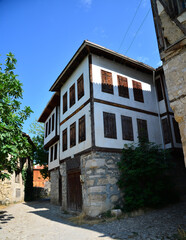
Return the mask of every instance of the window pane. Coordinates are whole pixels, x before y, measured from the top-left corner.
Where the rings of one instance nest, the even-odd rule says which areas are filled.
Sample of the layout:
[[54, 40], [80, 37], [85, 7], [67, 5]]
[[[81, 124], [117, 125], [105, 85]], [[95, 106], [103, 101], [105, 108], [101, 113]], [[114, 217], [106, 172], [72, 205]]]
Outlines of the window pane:
[[142, 87], [141, 83], [133, 80], [132, 83], [133, 83], [133, 87], [134, 99], [135, 101], [144, 102], [143, 95]]
[[117, 138], [116, 127], [116, 123], [115, 114], [103, 112], [104, 128], [104, 137], [107, 138], [115, 138], [115, 139]]
[[129, 140], [133, 141], [134, 140], [133, 137], [133, 132], [132, 119], [131, 117], [123, 116], [121, 116], [122, 126], [122, 130], [123, 140]]
[[170, 131], [167, 118], [163, 119], [162, 118], [162, 123], [163, 133], [164, 139], [164, 143], [167, 144], [171, 142]]
[[83, 117], [79, 119], [79, 142], [82, 142], [86, 140], [86, 134], [85, 130], [86, 132], [85, 123], [85, 116], [83, 116]]
[[78, 91], [78, 100], [82, 97], [84, 96], [84, 84], [83, 73], [77, 81]]
[[64, 130], [63, 131], [63, 135], [62, 133], [63, 137], [63, 151], [67, 150], [67, 129], [66, 129]]
[[113, 94], [113, 88], [112, 77], [112, 73], [102, 70], [101, 70], [102, 86], [102, 91], [108, 93]]
[[138, 134], [139, 140], [139, 141], [142, 140], [147, 140], [148, 142], [148, 132], [147, 125], [147, 121], [142, 119], [137, 119]]
[[75, 103], [75, 82], [70, 88], [70, 107], [72, 107]]
[[63, 96], [63, 115], [67, 110], [67, 91]]
[[70, 126], [70, 147], [72, 147], [76, 145], [76, 123], [75, 122], [71, 125]]
[[129, 98], [128, 83], [127, 78], [117, 75], [119, 76], [117, 76], [118, 80], [118, 88], [119, 96], [126, 97], [124, 98]]

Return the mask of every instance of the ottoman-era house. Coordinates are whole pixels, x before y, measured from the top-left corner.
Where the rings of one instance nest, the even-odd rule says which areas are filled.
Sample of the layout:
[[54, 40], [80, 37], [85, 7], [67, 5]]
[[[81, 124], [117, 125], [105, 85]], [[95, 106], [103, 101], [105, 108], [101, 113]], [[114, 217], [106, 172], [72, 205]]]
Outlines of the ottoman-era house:
[[186, 58], [186, 0], [151, 0], [152, 10], [153, 13], [156, 32], [159, 50], [161, 59], [163, 63], [163, 67], [168, 91], [171, 108], [173, 109], [176, 121], [178, 122], [182, 141], [182, 145], [185, 158], [185, 167], [186, 165], [186, 62], [185, 64]]
[[116, 204], [120, 197], [120, 193], [117, 184], [118, 175], [117, 162], [119, 161], [122, 149], [125, 143], [138, 142], [138, 136], [145, 135], [150, 141], [162, 145], [163, 148], [181, 148], [180, 138], [177, 124], [174, 119], [173, 113], [170, 107], [162, 68], [155, 69], [151, 67], [88, 41], [84, 41], [70, 61], [49, 90], [54, 92], [54, 94], [45, 108], [38, 121], [45, 123], [45, 138], [44, 142], [45, 148], [49, 148], [49, 157], [48, 164], [50, 172], [51, 184], [51, 202], [62, 204], [62, 209], [67, 210], [83, 210], [87, 215], [95, 216], [111, 208]]

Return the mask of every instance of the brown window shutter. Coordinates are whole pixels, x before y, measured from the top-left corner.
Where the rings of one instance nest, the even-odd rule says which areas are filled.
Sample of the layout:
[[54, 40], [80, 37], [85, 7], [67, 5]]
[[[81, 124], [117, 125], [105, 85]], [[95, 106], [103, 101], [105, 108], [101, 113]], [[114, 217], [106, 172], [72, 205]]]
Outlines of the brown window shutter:
[[53, 160], [53, 145], [50, 150], [50, 162], [54, 161]]
[[134, 99], [135, 101], [144, 102], [143, 96], [142, 85], [141, 83], [136, 81], [132, 80], [133, 86]]
[[47, 137], [48, 133], [48, 122], [46, 123], [45, 134], [45, 139]]
[[70, 147], [72, 147], [76, 145], [76, 122], [74, 122], [74, 123], [70, 125]]
[[67, 110], [67, 91], [63, 96], [63, 115]]
[[52, 114], [52, 132], [54, 129], [54, 114]]
[[124, 98], [129, 98], [128, 83], [128, 82], [127, 78], [123, 77], [118, 75], [117, 77], [118, 81], [118, 88], [119, 96], [126, 97]]
[[75, 82], [70, 88], [70, 107], [72, 107], [75, 103]]
[[176, 143], [181, 143], [181, 138], [178, 124], [174, 118], [172, 118], [174, 128], [175, 140], [176, 138]]
[[83, 73], [77, 81], [78, 91], [78, 100], [82, 97], [84, 96], [84, 84]]
[[137, 119], [138, 134], [139, 140], [145, 140], [145, 138], [148, 142], [149, 138], [148, 140], [148, 134], [147, 121], [142, 119]]
[[164, 139], [164, 143], [167, 144], [171, 142], [170, 131], [167, 118], [163, 119], [162, 118], [162, 123], [163, 133]]
[[161, 84], [161, 79], [160, 78], [155, 81], [156, 89], [158, 98], [158, 102], [159, 101], [163, 100], [163, 94]]
[[85, 120], [85, 115], [79, 119], [79, 143], [85, 141], [86, 139], [86, 135]]
[[67, 150], [67, 129], [66, 129], [64, 130], [63, 131], [63, 135], [62, 133], [63, 137], [63, 151]]
[[116, 121], [115, 114], [104, 112], [103, 113], [104, 129], [104, 137], [107, 138], [112, 138], [116, 139], [117, 138], [116, 125]]
[[102, 86], [102, 91], [108, 93], [113, 94], [113, 86], [112, 77], [112, 73], [110, 72], [106, 72], [108, 71], [101, 70]]
[[133, 135], [133, 129], [132, 122], [132, 118], [127, 116], [121, 116], [122, 128], [123, 141], [124, 140], [128, 140], [132, 141], [134, 140]]

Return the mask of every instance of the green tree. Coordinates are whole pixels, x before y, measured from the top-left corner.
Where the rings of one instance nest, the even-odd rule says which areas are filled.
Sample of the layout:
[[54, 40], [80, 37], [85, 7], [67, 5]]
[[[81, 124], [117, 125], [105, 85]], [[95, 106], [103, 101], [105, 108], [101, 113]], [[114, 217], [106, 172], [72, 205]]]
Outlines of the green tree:
[[25, 108], [21, 110], [21, 102], [23, 90], [22, 89], [22, 84], [14, 73], [15, 66], [17, 61], [12, 53], [8, 53], [3, 69], [0, 63], [0, 179], [4, 180], [5, 178], [9, 178], [11, 173], [17, 168], [17, 164], [18, 158], [23, 157], [32, 156], [32, 145], [28, 142], [28, 138], [22, 132], [23, 124], [32, 112], [31, 108], [25, 106]]
[[35, 146], [36, 146], [34, 154], [34, 162], [35, 164], [39, 164], [41, 166], [45, 166], [43, 167], [45, 168], [40, 171], [44, 179], [48, 177], [48, 151], [44, 149], [44, 124], [37, 122], [37, 120], [30, 125], [30, 128], [29, 133], [31, 133], [33, 135], [32, 140]]
[[118, 165], [120, 172], [120, 178], [118, 184], [124, 194], [124, 211], [130, 211], [141, 208], [148, 207], [159, 207], [166, 204], [177, 200], [177, 196], [174, 190], [173, 185], [171, 182], [170, 176], [168, 173], [171, 167], [170, 160], [170, 155], [166, 151], [161, 149], [158, 145], [149, 142], [143, 139], [139, 141], [138, 145], [130, 144], [126, 144], [123, 150], [121, 160]]

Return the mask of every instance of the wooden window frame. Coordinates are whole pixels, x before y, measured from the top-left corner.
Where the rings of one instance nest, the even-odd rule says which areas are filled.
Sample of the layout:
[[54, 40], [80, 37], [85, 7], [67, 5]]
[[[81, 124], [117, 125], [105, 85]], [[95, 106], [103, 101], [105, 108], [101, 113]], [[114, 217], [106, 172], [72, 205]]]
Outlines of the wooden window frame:
[[118, 92], [119, 96], [126, 98], [129, 98], [128, 81], [129, 80], [125, 77], [118, 75], [117, 74], [118, 86]]
[[181, 137], [178, 123], [176, 122], [175, 118], [172, 118], [173, 125], [175, 138], [176, 143], [183, 143], [181, 141]]
[[63, 130], [62, 133], [62, 150], [63, 152], [67, 150], [68, 146], [68, 141], [67, 132], [67, 128]]
[[114, 94], [113, 86], [112, 73], [104, 70], [101, 70], [101, 74], [102, 88], [102, 92], [108, 93], [110, 94]]
[[70, 148], [74, 147], [76, 144], [76, 122], [74, 122], [74, 123], [70, 125]]
[[72, 107], [75, 103], [76, 102], [75, 95], [75, 82], [70, 88], [69, 92], [70, 92], [69, 96], [70, 100], [70, 107]]
[[171, 129], [169, 127], [168, 120], [169, 119], [165, 118], [161, 120], [162, 124], [162, 128], [163, 132], [164, 143], [165, 145], [171, 143], [171, 134], [170, 133]]
[[48, 131], [48, 136], [51, 132], [51, 117], [49, 120]]
[[84, 81], [83, 74], [82, 74], [77, 81], [77, 86], [78, 96], [78, 100], [80, 100], [84, 95]]
[[51, 119], [52, 127], [52, 131], [54, 131], [54, 121], [55, 117], [54, 116], [55, 114], [53, 112], [52, 117], [52, 121]]
[[116, 115], [112, 113], [104, 112], [103, 113], [103, 117], [104, 133], [104, 137], [107, 138], [117, 139], [116, 121]]
[[68, 106], [67, 101], [67, 91], [63, 96], [63, 115], [67, 110]]
[[123, 140], [127, 140], [132, 141], [134, 140], [133, 130], [132, 117], [121, 115], [121, 119], [122, 131], [122, 136]]
[[54, 161], [53, 160], [53, 145], [50, 149], [50, 162]]
[[47, 138], [48, 134], [48, 122], [46, 122], [45, 129], [45, 138]]
[[161, 101], [165, 98], [163, 96], [162, 83], [160, 78], [156, 79], [155, 82], [156, 90], [158, 101]]
[[142, 83], [134, 80], [132, 80], [133, 88], [134, 100], [140, 102], [144, 102], [143, 92], [142, 87]]
[[85, 115], [83, 116], [79, 119], [79, 143], [85, 141], [86, 139], [86, 120]]
[[137, 124], [138, 134], [139, 142], [141, 139], [143, 140], [147, 139], [145, 140], [149, 141], [148, 130], [147, 120], [141, 119], [137, 119]]
[[58, 145], [57, 142], [54, 146], [54, 160], [58, 159], [57, 158], [57, 155]]

